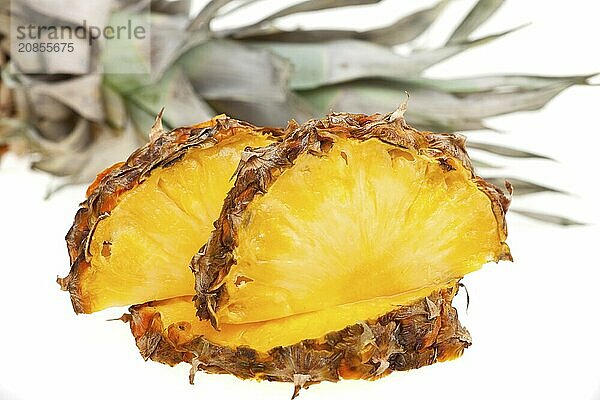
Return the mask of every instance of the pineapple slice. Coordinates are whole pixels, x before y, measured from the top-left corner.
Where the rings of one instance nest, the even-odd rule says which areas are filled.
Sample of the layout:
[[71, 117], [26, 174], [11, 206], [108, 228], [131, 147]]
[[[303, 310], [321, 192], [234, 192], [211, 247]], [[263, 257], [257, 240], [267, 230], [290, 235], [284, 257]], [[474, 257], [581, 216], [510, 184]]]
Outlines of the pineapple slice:
[[[416, 291], [401, 294], [359, 304], [348, 304], [306, 313], [296, 314], [283, 318], [259, 322], [240, 324], [221, 324], [220, 331], [213, 329], [209, 322], [195, 317], [194, 304], [191, 296], [184, 296], [151, 303], [155, 311], [161, 313], [162, 322], [165, 327], [187, 322], [186, 334], [190, 336], [186, 340], [201, 336], [212, 343], [233, 348], [245, 346], [260, 352], [267, 352], [271, 349], [280, 346], [289, 346], [306, 339], [317, 339], [330, 332], [341, 330], [360, 321], [375, 319], [401, 306], [407, 306], [432, 294], [437, 288], [427, 287]], [[458, 284], [453, 281], [446, 289], [452, 291]]]
[[293, 382], [295, 386], [294, 397], [301, 388], [326, 380], [335, 381], [341, 379], [376, 379], [396, 370], [407, 370], [458, 357], [471, 342], [469, 334], [458, 322], [456, 311], [450, 304], [457, 290], [456, 285], [432, 293], [425, 290], [404, 294], [393, 299], [397, 303], [390, 312], [390, 303], [383, 308], [370, 310], [371, 317], [363, 319], [351, 307], [341, 306], [270, 321], [246, 324], [221, 324], [221, 331], [215, 331], [208, 321], [201, 321], [195, 318], [195, 308], [191, 297], [182, 297], [135, 306], [122, 319], [129, 323], [141, 354], [145, 358], [172, 365], [182, 362], [192, 363], [192, 377], [198, 368], [212, 373], [229, 373], [245, 379], [249, 378]]
[[216, 328], [218, 321], [229, 324], [242, 324], [265, 321], [357, 303], [357, 316], [365, 303], [429, 287], [431, 291], [444, 287], [489, 262], [510, 258], [504, 226], [504, 209], [509, 202], [499, 190], [474, 175], [460, 137], [414, 131], [398, 116], [370, 116], [343, 114], [305, 124], [280, 143], [247, 154], [238, 174], [237, 182], [227, 198], [219, 221], [204, 251], [193, 259], [192, 267], [196, 273], [197, 304], [201, 318], [210, 318]]
[[189, 128], [182, 128], [161, 136], [134, 154], [125, 164], [121, 164], [102, 174], [89, 190], [89, 198], [82, 206], [74, 225], [67, 237], [72, 263], [71, 273], [59, 282], [63, 288], [70, 291], [75, 312], [90, 313], [113, 306], [129, 305], [153, 300], [194, 294], [194, 280], [189, 268], [189, 263], [199, 246], [205, 242], [219, 213], [223, 199], [231, 185], [230, 180], [239, 162], [240, 155], [246, 147], [263, 146], [272, 142], [276, 131], [260, 129], [247, 124], [225, 118], [220, 118]]

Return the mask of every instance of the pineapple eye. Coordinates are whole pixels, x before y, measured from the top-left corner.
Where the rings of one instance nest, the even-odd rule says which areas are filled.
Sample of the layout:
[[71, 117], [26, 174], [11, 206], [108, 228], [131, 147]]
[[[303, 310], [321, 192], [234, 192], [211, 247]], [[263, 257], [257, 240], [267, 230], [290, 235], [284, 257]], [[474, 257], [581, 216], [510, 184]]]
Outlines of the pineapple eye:
[[330, 152], [333, 147], [334, 143], [333, 140], [327, 139], [329, 140], [321, 140], [320, 143], [321, 152], [326, 153]]
[[101, 252], [101, 255], [106, 258], [110, 257], [111, 253], [111, 247], [112, 243], [109, 241], [103, 241]]
[[341, 158], [345, 161], [346, 165], [348, 165], [348, 158], [347, 154], [343, 151], [341, 151], [340, 154]]
[[248, 283], [253, 281], [254, 280], [246, 276], [240, 275], [238, 275], [235, 280], [234, 283], [236, 287], [239, 287], [244, 285]]
[[413, 155], [408, 151], [407, 151], [400, 149], [389, 149], [388, 152], [393, 162], [397, 158], [401, 157], [409, 161], [414, 161], [415, 159]]

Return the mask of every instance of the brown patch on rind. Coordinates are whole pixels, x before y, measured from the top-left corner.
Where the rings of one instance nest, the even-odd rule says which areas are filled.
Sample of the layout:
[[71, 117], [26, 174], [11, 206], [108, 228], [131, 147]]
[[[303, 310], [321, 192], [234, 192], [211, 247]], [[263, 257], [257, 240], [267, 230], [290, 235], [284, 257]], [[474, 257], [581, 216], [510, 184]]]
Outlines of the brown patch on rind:
[[116, 164], [101, 172], [88, 189], [87, 198], [79, 207], [72, 226], [66, 236], [66, 240], [70, 259], [70, 273], [64, 278], [56, 278], [62, 290], [69, 291], [73, 308], [76, 313], [91, 313], [91, 305], [80, 290], [79, 281], [80, 272], [91, 267], [86, 250], [95, 226], [103, 215], [108, 215], [119, 202], [120, 196], [143, 182], [154, 169], [171, 165], [186, 154], [188, 150], [195, 148], [209, 148], [235, 135], [241, 131], [270, 136], [276, 138], [282, 136], [283, 130], [278, 128], [260, 127], [224, 116], [218, 116], [207, 122], [166, 132], [135, 151], [125, 162]]
[[[358, 322], [341, 330], [328, 333], [317, 339], [307, 339], [292, 345], [275, 347], [263, 353], [245, 346], [234, 348], [220, 345], [185, 331], [190, 327], [185, 321], [167, 326], [160, 325], [160, 312], [152, 306], [161, 302], [152, 302], [130, 308], [130, 326], [142, 356], [166, 364], [173, 365], [174, 361], [187, 362], [193, 365], [193, 371], [202, 370], [211, 373], [228, 373], [243, 379], [251, 379], [290, 382], [294, 383], [296, 392], [303, 387], [323, 381], [337, 381], [341, 379], [377, 379], [395, 370], [408, 370], [459, 357], [471, 343], [470, 335], [459, 323], [456, 310], [452, 307], [451, 302], [457, 291], [457, 286], [439, 291], [406, 306], [401, 306], [376, 319]], [[432, 313], [432, 304], [438, 312]]]
[[265, 193], [282, 172], [291, 167], [298, 156], [305, 153], [319, 156], [318, 151], [328, 150], [337, 138], [350, 138], [362, 141], [376, 139], [401, 149], [409, 149], [432, 159], [449, 168], [462, 164], [471, 174], [471, 179], [488, 197], [498, 225], [498, 233], [504, 248], [497, 260], [511, 259], [509, 248], [505, 243], [507, 234], [505, 216], [510, 200], [501, 190], [476, 175], [465, 148], [465, 137], [458, 134], [421, 132], [409, 126], [399, 112], [385, 115], [377, 114], [368, 116], [363, 114], [333, 113], [320, 120], [311, 120], [296, 128], [281, 142], [247, 152], [238, 166], [235, 184], [226, 197], [220, 216], [207, 243], [192, 260], [191, 267], [196, 276], [196, 293], [195, 300], [198, 318], [209, 320], [218, 330], [217, 310], [226, 303], [228, 296], [224, 279], [236, 261], [232, 254], [237, 244], [237, 233], [242, 215], [250, 202], [258, 195]]

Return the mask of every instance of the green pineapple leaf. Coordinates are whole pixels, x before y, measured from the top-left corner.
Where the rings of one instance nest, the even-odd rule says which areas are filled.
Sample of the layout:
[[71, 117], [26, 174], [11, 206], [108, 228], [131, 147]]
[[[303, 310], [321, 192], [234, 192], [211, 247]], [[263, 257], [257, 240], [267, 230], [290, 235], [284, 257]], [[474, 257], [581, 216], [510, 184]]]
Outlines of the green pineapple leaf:
[[[357, 6], [376, 6], [381, 0], [307, 0], [272, 10], [257, 22], [232, 29], [215, 30], [212, 21], [233, 12], [243, 15], [246, 8], [257, 0], [210, 0], [196, 16], [190, 16], [192, 0], [151, 0], [151, 58], [147, 59], [125, 43], [107, 42], [102, 52], [90, 52], [74, 59], [47, 54], [29, 59], [19, 67], [11, 59], [7, 28], [11, 19], [8, 0], [0, 0], [0, 151], [31, 152], [37, 157], [33, 167], [61, 177], [57, 186], [88, 181], [103, 168], [126, 157], [134, 148], [145, 142], [156, 115], [166, 105], [163, 123], [166, 128], [189, 124], [222, 113], [263, 125], [284, 125], [292, 118], [302, 121], [332, 111], [383, 113], [393, 110], [411, 94], [406, 119], [420, 129], [441, 131], [494, 130], [486, 121], [488, 117], [539, 109], [564, 90], [574, 85], [589, 85], [590, 75], [551, 77], [532, 75], [467, 76], [454, 79], [431, 79], [424, 75], [429, 68], [467, 50], [487, 44], [519, 28], [474, 39], [473, 35], [504, 3], [499, 0], [479, 0], [456, 25], [445, 44], [436, 48], [415, 48], [416, 41], [442, 16], [450, 1], [443, 0], [432, 6], [398, 18], [389, 25], [372, 29], [312, 29], [282, 30], [278, 24], [282, 18], [301, 13]], [[40, 16], [46, 15], [70, 23], [93, 17], [94, 21], [135, 19], [144, 8], [145, 0], [89, 0], [66, 10], [27, 1], [28, 6]], [[483, 156], [489, 154], [506, 158], [506, 164], [524, 158], [551, 159], [524, 149], [469, 139], [467, 146], [482, 152], [473, 159], [476, 168], [498, 170], [500, 166], [487, 162]], [[516, 195], [545, 192], [562, 193], [550, 185], [535, 183], [522, 178], [512, 180]], [[25, 68], [43, 62], [57, 72], [67, 67], [87, 71], [90, 65], [103, 65], [88, 74], [27, 74]], [[574, 221], [548, 214], [518, 210], [524, 216], [561, 225], [574, 225]], [[144, 74], [101, 74], [130, 64], [151, 65], [151, 70]], [[399, 54], [391, 47], [402, 43], [406, 52]], [[501, 177], [491, 177], [501, 185]]]
[[504, 2], [504, 0], [478, 0], [477, 2], [467, 15], [450, 36], [447, 43], [459, 42], [466, 41], [473, 32], [490, 18], [500, 7]]

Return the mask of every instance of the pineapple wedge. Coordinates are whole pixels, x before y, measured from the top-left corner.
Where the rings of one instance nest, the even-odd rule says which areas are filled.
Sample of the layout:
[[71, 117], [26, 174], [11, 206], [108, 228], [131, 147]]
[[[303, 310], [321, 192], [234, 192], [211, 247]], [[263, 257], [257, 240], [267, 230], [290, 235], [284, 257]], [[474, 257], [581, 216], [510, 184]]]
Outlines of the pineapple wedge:
[[436, 291], [425, 297], [423, 291], [407, 294], [397, 300], [405, 305], [398, 305], [391, 311], [358, 322], [351, 307], [340, 307], [292, 316], [277, 320], [248, 324], [222, 324], [221, 331], [215, 331], [209, 322], [195, 319], [195, 308], [191, 297], [182, 297], [135, 306], [122, 319], [128, 322], [141, 354], [145, 358], [171, 365], [186, 362], [192, 365], [190, 382], [198, 368], [213, 373], [229, 373], [243, 379], [256, 379], [294, 383], [294, 398], [302, 388], [323, 381], [337, 381], [341, 379], [374, 379], [382, 377], [395, 370], [408, 370], [459, 357], [471, 341], [470, 335], [458, 322], [456, 310], [450, 305], [457, 289], [456, 285], [446, 289]]
[[159, 134], [148, 144], [132, 154], [126, 162], [118, 164], [101, 173], [88, 190], [88, 199], [82, 204], [66, 237], [71, 261], [71, 270], [67, 277], [58, 280], [63, 290], [69, 290], [74, 310], [78, 313], [90, 313], [114, 306], [122, 306], [185, 295], [194, 295], [194, 280], [189, 268], [189, 262], [201, 244], [205, 242], [219, 213], [223, 199], [231, 185], [230, 180], [239, 162], [240, 155], [246, 147], [264, 146], [282, 134], [282, 130], [256, 127], [221, 115], [208, 122]]
[[510, 259], [504, 216], [509, 200], [500, 190], [475, 175], [465, 151], [463, 138], [455, 135], [420, 132], [406, 125], [400, 111], [387, 115], [332, 114], [321, 120], [310, 121], [298, 128], [282, 141], [263, 148], [245, 151], [236, 182], [226, 199], [221, 215], [209, 240], [191, 263], [196, 275], [198, 316], [213, 323], [242, 324], [265, 321], [347, 305], [354, 304], [357, 321], [366, 318], [362, 310], [372, 302], [429, 287], [431, 291], [444, 288], [488, 262]]

